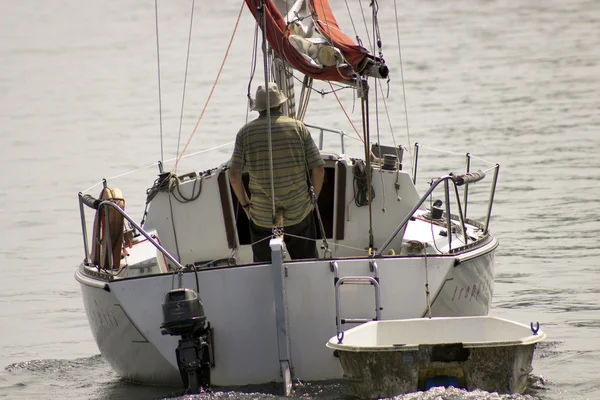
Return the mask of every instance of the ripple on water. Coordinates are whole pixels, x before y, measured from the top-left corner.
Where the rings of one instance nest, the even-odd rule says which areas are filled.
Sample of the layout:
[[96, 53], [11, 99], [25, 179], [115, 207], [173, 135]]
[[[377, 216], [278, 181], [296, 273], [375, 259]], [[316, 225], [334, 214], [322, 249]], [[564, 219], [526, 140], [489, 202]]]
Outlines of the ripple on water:
[[[393, 397], [396, 400], [536, 400], [535, 394], [544, 389], [542, 383], [544, 378], [531, 376], [528, 388], [524, 394], [507, 394], [489, 393], [481, 390], [467, 391], [463, 389], [436, 387], [429, 389], [428, 391], [411, 393]], [[234, 400], [257, 399], [281, 399], [281, 396], [259, 392], [248, 392], [218, 391], [207, 394], [170, 398], [170, 400], [230, 399]], [[317, 397], [324, 400], [351, 399], [356, 398], [348, 394], [341, 392], [330, 392], [329, 388], [324, 389], [322, 385], [313, 385], [309, 391], [307, 391], [300, 387], [296, 387], [295, 391], [288, 399], [309, 399]], [[343, 383], [341, 386], [336, 389], [343, 390]]]
[[600, 320], [579, 320], [575, 321], [566, 321], [566, 324], [579, 328], [600, 328]]
[[176, 395], [180, 392], [178, 388], [141, 385], [125, 381], [118, 376], [108, 365], [100, 355], [69, 360], [57, 359], [34, 360], [16, 363], [7, 366], [5, 380], [8, 385], [19, 388], [18, 397], [23, 398], [97, 399], [107, 400], [118, 398], [137, 400], [142, 400]]
[[[78, 399], [85, 398], [106, 400], [117, 398], [125, 398], [133, 400], [139, 400], [152, 398], [189, 400], [196, 399], [230, 399], [235, 400], [280, 399], [278, 383], [232, 388], [217, 388], [203, 394], [181, 396], [181, 388], [144, 385], [128, 382], [118, 377], [110, 368], [100, 355], [90, 357], [67, 360], [55, 359], [35, 360], [11, 364], [6, 369], [8, 375], [2, 387], [18, 391], [23, 399], [43, 393], [49, 398], [59, 396], [63, 399]], [[529, 400], [536, 399], [536, 394], [545, 389], [543, 377], [531, 375], [526, 393], [521, 395], [489, 393], [481, 390], [467, 391], [463, 389], [436, 387], [424, 392], [416, 392], [394, 397], [398, 400]], [[290, 399], [307, 399], [318, 398], [322, 400], [352, 399], [344, 382], [338, 380], [322, 382], [296, 382]], [[542, 353], [548, 353], [553, 344], [543, 343]]]

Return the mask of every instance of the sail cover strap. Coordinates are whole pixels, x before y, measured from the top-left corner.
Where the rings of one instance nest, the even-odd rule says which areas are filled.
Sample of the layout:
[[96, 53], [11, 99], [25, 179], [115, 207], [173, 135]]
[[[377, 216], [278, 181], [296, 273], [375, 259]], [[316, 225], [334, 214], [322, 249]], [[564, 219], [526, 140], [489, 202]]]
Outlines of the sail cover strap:
[[369, 61], [383, 62], [369, 53], [364, 47], [358, 45], [341, 31], [331, 10], [327, 0], [305, 0], [310, 2], [310, 9], [315, 25], [319, 32], [327, 41], [341, 52], [347, 64], [344, 68], [337, 65], [319, 67], [313, 65], [294, 48], [288, 39], [291, 33], [285, 19], [272, 0], [248, 0], [244, 0], [256, 20], [260, 22], [260, 4], [264, 1], [267, 25], [267, 39], [274, 52], [293, 67], [302, 73], [316, 79], [328, 81], [346, 81], [354, 78], [353, 74], [362, 72]]

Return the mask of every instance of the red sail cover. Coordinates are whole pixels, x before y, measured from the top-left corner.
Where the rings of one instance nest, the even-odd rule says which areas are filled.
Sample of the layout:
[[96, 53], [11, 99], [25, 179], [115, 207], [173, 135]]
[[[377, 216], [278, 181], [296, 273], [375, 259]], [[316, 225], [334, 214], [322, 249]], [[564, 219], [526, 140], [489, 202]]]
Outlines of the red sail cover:
[[[316, 67], [312, 65], [304, 58], [297, 51], [290, 43], [288, 39], [290, 32], [286, 28], [286, 21], [271, 0], [264, 0], [266, 16], [267, 39], [274, 52], [293, 67], [304, 74], [316, 79], [328, 81], [345, 81], [353, 78], [349, 69], [343, 71], [336, 66], [322, 67]], [[331, 10], [327, 0], [309, 0], [311, 11], [315, 16], [313, 21], [320, 33], [335, 47], [340, 50], [354, 71], [359, 71], [361, 63], [366, 57], [370, 57], [369, 52], [363, 47], [358, 45], [341, 31]], [[261, 28], [262, 24], [258, 10], [261, 0], [244, 0]]]

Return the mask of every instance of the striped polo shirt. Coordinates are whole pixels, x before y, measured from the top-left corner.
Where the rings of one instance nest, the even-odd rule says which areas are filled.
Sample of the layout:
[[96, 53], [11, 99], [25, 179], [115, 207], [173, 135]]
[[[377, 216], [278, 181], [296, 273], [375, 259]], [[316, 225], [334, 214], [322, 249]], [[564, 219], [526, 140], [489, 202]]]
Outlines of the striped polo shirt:
[[[307, 181], [307, 165], [309, 170], [325, 163], [306, 127], [302, 122], [285, 116], [280, 112], [271, 112], [271, 135], [275, 205], [277, 210], [283, 210], [284, 226], [290, 226], [301, 222], [312, 210], [312, 202], [309, 195]], [[266, 228], [272, 228], [272, 201], [268, 147], [267, 117], [265, 113], [242, 127], [237, 135], [233, 154], [231, 160], [231, 167], [241, 170], [245, 165], [249, 173], [249, 188], [251, 200], [250, 215], [256, 225]]]

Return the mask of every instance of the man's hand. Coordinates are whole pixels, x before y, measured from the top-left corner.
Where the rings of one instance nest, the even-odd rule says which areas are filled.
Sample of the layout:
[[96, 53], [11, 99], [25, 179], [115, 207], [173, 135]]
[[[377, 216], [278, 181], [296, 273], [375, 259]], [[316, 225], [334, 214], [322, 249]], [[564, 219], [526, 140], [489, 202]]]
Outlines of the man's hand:
[[325, 173], [324, 165], [319, 166], [311, 169], [311, 181], [314, 189], [315, 195], [318, 199], [318, 197], [321, 191], [324, 180]]
[[241, 207], [244, 211], [249, 221], [251, 220], [250, 211], [249, 213], [250, 207], [250, 202], [249, 204], [248, 202], [246, 207], [240, 205]]
[[250, 221], [250, 217], [249, 210], [250, 200], [248, 197], [243, 183], [241, 170], [236, 168], [230, 168], [229, 173], [229, 178], [231, 185], [238, 200], [240, 207], [242, 207]]

